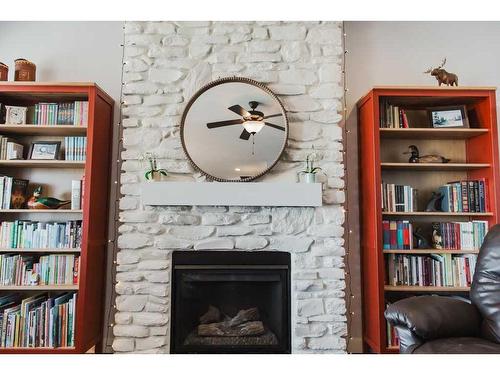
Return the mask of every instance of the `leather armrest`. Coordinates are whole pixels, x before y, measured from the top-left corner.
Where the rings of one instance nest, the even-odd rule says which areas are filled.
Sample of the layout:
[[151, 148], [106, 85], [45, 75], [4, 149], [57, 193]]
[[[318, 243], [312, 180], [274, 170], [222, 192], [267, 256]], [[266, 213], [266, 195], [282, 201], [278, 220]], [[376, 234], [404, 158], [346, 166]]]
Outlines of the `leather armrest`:
[[390, 305], [385, 312], [385, 316], [389, 323], [395, 327], [407, 328], [414, 335], [416, 340], [428, 341], [439, 338], [456, 337], [474, 337], [479, 336], [481, 320], [481, 316], [475, 306], [461, 300], [448, 297], [434, 296], [419, 296], [405, 299], [396, 302]]

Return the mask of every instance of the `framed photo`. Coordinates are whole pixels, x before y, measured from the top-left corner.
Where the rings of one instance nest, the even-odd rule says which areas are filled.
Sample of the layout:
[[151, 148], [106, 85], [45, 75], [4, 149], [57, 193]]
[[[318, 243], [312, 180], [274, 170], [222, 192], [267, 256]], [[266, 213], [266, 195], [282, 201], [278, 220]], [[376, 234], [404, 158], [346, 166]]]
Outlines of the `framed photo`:
[[469, 128], [469, 123], [467, 115], [467, 108], [463, 105], [460, 106], [435, 107], [429, 110], [429, 115], [431, 123], [433, 128]]
[[28, 159], [37, 160], [56, 160], [58, 159], [61, 143], [57, 141], [38, 141], [32, 143], [30, 149], [29, 156], [28, 154]]
[[5, 124], [17, 125], [26, 124], [27, 111], [27, 107], [11, 106], [5, 106], [6, 109]]

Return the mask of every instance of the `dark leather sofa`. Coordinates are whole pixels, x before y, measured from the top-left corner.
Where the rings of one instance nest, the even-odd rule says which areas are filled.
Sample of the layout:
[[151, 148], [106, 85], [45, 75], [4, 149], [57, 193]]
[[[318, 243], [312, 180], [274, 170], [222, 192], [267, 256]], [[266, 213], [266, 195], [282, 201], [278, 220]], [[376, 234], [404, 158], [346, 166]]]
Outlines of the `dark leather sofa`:
[[431, 295], [412, 297], [398, 301], [390, 305], [385, 312], [385, 317], [396, 329], [400, 339], [400, 353], [437, 354], [477, 354], [500, 353], [500, 225], [496, 225], [489, 230], [480, 252], [477, 263], [470, 294], [471, 304], [457, 298]]

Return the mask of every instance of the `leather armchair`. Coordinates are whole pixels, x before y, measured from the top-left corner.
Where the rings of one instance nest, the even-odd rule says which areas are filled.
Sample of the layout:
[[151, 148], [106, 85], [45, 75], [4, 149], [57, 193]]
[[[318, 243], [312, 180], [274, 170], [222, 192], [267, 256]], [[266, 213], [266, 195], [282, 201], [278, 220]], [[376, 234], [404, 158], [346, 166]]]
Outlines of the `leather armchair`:
[[478, 258], [470, 293], [471, 303], [456, 298], [430, 295], [413, 297], [398, 301], [390, 305], [385, 312], [385, 316], [389, 323], [395, 327], [400, 339], [400, 353], [418, 353], [423, 354], [440, 353], [469, 354], [500, 353], [500, 225], [495, 225], [488, 233], [485, 239]]

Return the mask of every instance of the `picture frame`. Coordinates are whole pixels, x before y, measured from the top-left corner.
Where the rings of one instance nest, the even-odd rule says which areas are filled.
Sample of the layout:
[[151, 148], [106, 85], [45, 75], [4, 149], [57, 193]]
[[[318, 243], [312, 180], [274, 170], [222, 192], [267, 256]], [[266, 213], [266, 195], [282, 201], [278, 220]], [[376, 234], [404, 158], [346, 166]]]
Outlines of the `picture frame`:
[[36, 141], [31, 143], [30, 150], [29, 149], [28, 159], [35, 160], [58, 160], [61, 145], [61, 141]]
[[10, 106], [6, 105], [5, 107], [6, 111], [5, 118], [5, 124], [14, 125], [22, 125], [26, 124], [27, 116], [27, 112], [28, 108], [26, 107], [14, 106]]
[[467, 109], [465, 105], [459, 105], [455, 106], [451, 106], [435, 107], [428, 109], [428, 113], [430, 122], [433, 128], [469, 128], [469, 122], [468, 118]]

